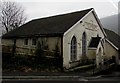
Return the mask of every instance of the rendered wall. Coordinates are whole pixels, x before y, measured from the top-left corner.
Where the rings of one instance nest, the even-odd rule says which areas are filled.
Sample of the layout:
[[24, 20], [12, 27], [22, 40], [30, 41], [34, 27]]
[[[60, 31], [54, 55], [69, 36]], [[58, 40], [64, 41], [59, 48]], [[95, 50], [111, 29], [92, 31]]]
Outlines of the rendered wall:
[[[37, 45], [32, 45], [32, 38], [28, 38], [28, 45], [24, 45], [24, 42], [25, 38], [18, 38], [20, 39], [16, 39], [16, 53], [19, 54], [33, 55], [35, 51]], [[43, 37], [41, 38], [40, 36], [38, 39], [37, 37], [37, 42], [40, 41], [46, 40], [44, 41], [45, 42], [43, 43], [48, 45], [48, 49], [50, 52], [54, 52], [55, 50], [56, 44], [58, 47], [60, 55], [61, 53], [61, 38], [59, 37]], [[9, 46], [11, 50], [8, 51], [12, 51], [12, 47], [14, 43], [13, 44], [13, 39], [2, 39], [2, 44], [4, 48], [3, 47], [3, 51], [6, 51], [7, 52], [5, 48], [7, 48]]]
[[[89, 54], [88, 48], [89, 42], [90, 44], [91, 37], [97, 37], [97, 35], [100, 37], [104, 38], [104, 35], [100, 28], [100, 27], [97, 22], [92, 12], [88, 14], [82, 21], [82, 23], [80, 23], [80, 21], [75, 24], [77, 25], [74, 25], [72, 29], [65, 33], [63, 39], [63, 59], [64, 57], [63, 61], [63, 65], [65, 68], [69, 68], [77, 65], [79, 63], [77, 61], [81, 60], [82, 54], [82, 35], [85, 31], [87, 38], [87, 48], [86, 46], [87, 50], [87, 56], [89, 60], [89, 57], [88, 52]], [[70, 46], [71, 40], [74, 35], [77, 39], [77, 60], [73, 62], [70, 60]], [[96, 26], [96, 29], [95, 27], [93, 28], [92, 26]], [[90, 58], [92, 58], [91, 55]], [[75, 64], [76, 62], [77, 64]], [[76, 65], [73, 65], [74, 64]]]

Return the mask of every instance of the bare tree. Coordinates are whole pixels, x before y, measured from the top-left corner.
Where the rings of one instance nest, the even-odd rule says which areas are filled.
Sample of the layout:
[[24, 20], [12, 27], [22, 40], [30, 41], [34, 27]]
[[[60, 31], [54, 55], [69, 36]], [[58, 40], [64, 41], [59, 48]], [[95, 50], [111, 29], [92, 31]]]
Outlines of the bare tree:
[[19, 3], [13, 2], [8, 2], [10, 1], [6, 2], [2, 2], [1, 11], [1, 21], [0, 19], [1, 22], [1, 26], [7, 31], [5, 32], [9, 32], [9, 31], [14, 29], [25, 23], [26, 19], [26, 16], [25, 16], [23, 7], [18, 4]]

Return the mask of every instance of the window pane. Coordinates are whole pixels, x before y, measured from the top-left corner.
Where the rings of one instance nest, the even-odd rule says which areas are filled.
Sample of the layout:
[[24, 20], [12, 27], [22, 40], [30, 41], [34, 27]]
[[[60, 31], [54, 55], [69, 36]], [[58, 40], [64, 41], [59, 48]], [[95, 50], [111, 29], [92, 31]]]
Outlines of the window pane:
[[82, 55], [85, 56], [86, 54], [86, 36], [85, 31], [82, 36]]
[[28, 45], [28, 39], [25, 39], [24, 41], [24, 45]]
[[36, 39], [32, 39], [32, 45], [36, 45]]
[[73, 37], [71, 41], [71, 59], [72, 61], [76, 59], [77, 53], [77, 42], [75, 37]]

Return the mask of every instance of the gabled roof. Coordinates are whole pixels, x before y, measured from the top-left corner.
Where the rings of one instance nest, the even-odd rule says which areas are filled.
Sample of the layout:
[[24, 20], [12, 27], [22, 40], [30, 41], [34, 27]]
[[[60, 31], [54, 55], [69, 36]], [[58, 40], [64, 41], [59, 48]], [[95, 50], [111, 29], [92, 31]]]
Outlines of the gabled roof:
[[97, 48], [100, 41], [101, 37], [93, 37], [92, 36], [91, 41], [89, 45], [90, 48]]
[[106, 32], [108, 40], [113, 44], [119, 49], [120, 49], [120, 36], [114, 32], [110, 30], [104, 28], [105, 33]]
[[91, 8], [89, 9], [80, 11], [66, 14], [59, 15], [50, 17], [43, 18], [39, 19], [33, 20], [25, 24], [20, 27], [13, 30], [2, 36], [2, 38], [7, 38], [22, 37], [37, 36], [42, 36], [46, 35], [50, 36], [51, 35], [60, 36], [62, 35], [77, 22], [89, 12], [93, 9]]

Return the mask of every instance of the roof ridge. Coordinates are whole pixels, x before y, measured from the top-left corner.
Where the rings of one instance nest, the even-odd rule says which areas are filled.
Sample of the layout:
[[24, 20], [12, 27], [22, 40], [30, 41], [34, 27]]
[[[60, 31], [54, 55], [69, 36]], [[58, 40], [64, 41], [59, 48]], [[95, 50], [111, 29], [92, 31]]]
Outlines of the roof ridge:
[[104, 28], [104, 29], [109, 31], [119, 36], [120, 38], [120, 35], [115, 32], [115, 31], [108, 29]]
[[77, 13], [85, 11], [89, 11], [88, 10], [90, 11], [95, 8], [87, 8], [89, 9], [84, 9], [79, 11], [75, 11], [66, 13], [54, 15], [45, 17], [38, 18], [30, 20], [29, 22], [32, 21], [34, 21], [42, 19], [50, 18], [59, 16], [63, 16], [69, 14]]
[[34, 34], [41, 35], [45, 34], [46, 35], [54, 33], [62, 34], [68, 30], [70, 28], [77, 22], [81, 19], [89, 12], [94, 8], [89, 8], [89, 9], [78, 11], [69, 13], [61, 14], [53, 16], [51, 16], [43, 18], [34, 19], [28, 22], [13, 30], [2, 36], [4, 38], [13, 37], [17, 37], [26, 36], [24, 37], [31, 36], [31, 35], [34, 36], [36, 35]]

